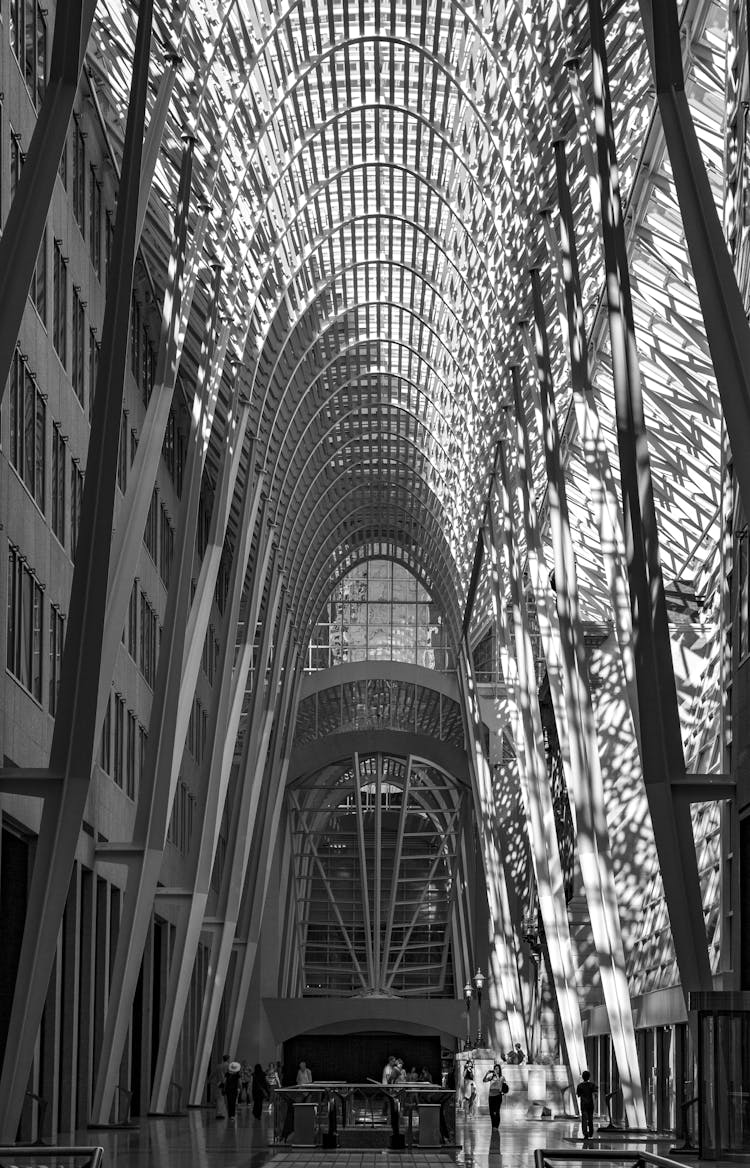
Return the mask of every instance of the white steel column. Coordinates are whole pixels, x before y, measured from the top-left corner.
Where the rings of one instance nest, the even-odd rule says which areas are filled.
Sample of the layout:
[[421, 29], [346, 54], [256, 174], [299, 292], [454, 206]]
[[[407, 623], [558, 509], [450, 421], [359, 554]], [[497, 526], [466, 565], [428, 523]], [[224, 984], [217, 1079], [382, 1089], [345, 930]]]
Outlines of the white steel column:
[[528, 1050], [528, 1036], [523, 1010], [523, 997], [520, 984], [520, 957], [512, 924], [504, 863], [500, 851], [489, 763], [484, 753], [481, 732], [481, 719], [473, 672], [466, 646], [462, 645], [458, 658], [458, 677], [469, 746], [470, 769], [476, 822], [479, 827], [493, 941], [490, 947], [490, 963], [493, 982], [502, 995], [506, 1024], [499, 1024], [504, 1046], [509, 1049], [518, 1042]]
[[572, 949], [554, 812], [545, 756], [535, 668], [525, 596], [521, 584], [522, 573], [518, 548], [514, 533], [511, 498], [504, 449], [500, 441], [498, 451], [500, 505], [503, 516], [503, 541], [513, 616], [516, 666], [518, 671], [518, 695], [526, 763], [527, 795], [527, 821], [541, 914], [570, 1073], [576, 1081], [586, 1065], [580, 1010], [576, 985]]
[[577, 850], [612, 1040], [621, 1082], [627, 1119], [631, 1128], [646, 1128], [646, 1119], [634, 1027], [604, 801], [604, 790], [579, 604], [576, 561], [571, 534], [542, 296], [538, 270], [531, 273], [534, 311], [534, 346], [541, 401], [536, 420], [545, 454], [551, 529], [554, 552], [558, 618], [571, 762], [568, 779], [575, 806], [575, 833]]
[[235, 689], [243, 693], [247, 677], [235, 678], [236, 686], [232, 684], [236, 637], [241, 601], [254, 530], [248, 522], [252, 508], [251, 467], [248, 472], [233, 559], [230, 588], [224, 613], [220, 655], [212, 697], [209, 721], [206, 762], [202, 768], [202, 789], [198, 804], [199, 833], [190, 848], [185, 885], [186, 902], [181, 907], [160, 1030], [159, 1046], [152, 1087], [150, 1111], [159, 1113], [164, 1111], [201, 933], [211, 886], [211, 878], [231, 769], [232, 756], [227, 747], [235, 744], [228, 731]]
[[[256, 817], [253, 835], [253, 863], [246, 876], [243, 903], [238, 924], [241, 946], [227, 1003], [227, 1030], [229, 1047], [233, 1050], [238, 1042], [255, 961], [270, 873], [270, 856], [277, 843], [279, 822], [290, 760], [298, 693], [301, 680], [298, 649], [295, 651], [295, 665], [290, 671], [279, 702], [280, 709], [274, 720], [275, 741], [264, 772], [256, 771], [256, 783], [263, 777], [261, 794], [266, 804]], [[269, 695], [269, 711], [276, 713], [276, 695]]]
[[[255, 689], [238, 770], [232, 815], [216, 918], [212, 924], [216, 931], [212, 947], [212, 961], [206, 988], [189, 1094], [190, 1104], [197, 1105], [201, 1099], [208, 1071], [208, 1066], [237, 928], [240, 906], [250, 855], [270, 734], [275, 714], [274, 696], [277, 692], [283, 664], [288, 667], [292, 647], [290, 618], [282, 612], [280, 627], [283, 631], [276, 652], [268, 696], [264, 702], [263, 686]], [[267, 662], [266, 642], [270, 645], [274, 626], [266, 625], [260, 656]], [[280, 576], [275, 583], [278, 597], [283, 588]], [[251, 644], [254, 639], [254, 631], [248, 634]], [[274, 611], [278, 602], [274, 597]]]
[[151, 714], [144, 771], [141, 781], [132, 844], [103, 846], [101, 851], [111, 861], [126, 863], [128, 872], [99, 1065], [97, 1072], [92, 1109], [92, 1122], [108, 1123], [131, 1014], [132, 1004], [149, 927], [172, 805], [174, 790], [170, 779], [174, 768], [174, 755], [184, 744], [176, 745], [175, 734], [179, 704], [183, 697], [181, 684], [202, 468], [210, 435], [206, 389], [215, 336], [220, 276], [216, 271], [211, 315], [207, 323], [196, 387], [184, 483], [175, 543], [172, 585], [168, 593], [163, 635]]

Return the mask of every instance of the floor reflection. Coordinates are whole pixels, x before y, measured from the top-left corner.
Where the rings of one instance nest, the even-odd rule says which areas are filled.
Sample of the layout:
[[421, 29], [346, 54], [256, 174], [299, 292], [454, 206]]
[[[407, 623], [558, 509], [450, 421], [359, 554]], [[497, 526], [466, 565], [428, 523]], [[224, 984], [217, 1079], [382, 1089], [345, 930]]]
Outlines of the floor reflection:
[[[452, 1164], [467, 1168], [533, 1168], [533, 1153], [536, 1148], [564, 1148], [570, 1151], [581, 1145], [579, 1124], [569, 1120], [540, 1121], [513, 1114], [506, 1117], [499, 1131], [492, 1131], [488, 1114], [457, 1118], [456, 1130], [457, 1149], [413, 1149], [400, 1152], [373, 1150], [325, 1150], [274, 1146], [269, 1115], [256, 1122], [249, 1107], [240, 1108], [235, 1121], [217, 1120], [212, 1109], [193, 1109], [183, 1116], [141, 1119], [137, 1129], [77, 1132], [74, 1142], [80, 1145], [102, 1144], [105, 1150], [104, 1168], [232, 1168], [306, 1168], [396, 1168], [449, 1168]], [[632, 1150], [668, 1155], [670, 1142], [637, 1142], [632, 1143]], [[628, 1147], [624, 1137], [616, 1142], [598, 1145], [627, 1153]], [[701, 1161], [687, 1159], [682, 1162], [700, 1168]], [[722, 1168], [721, 1162], [713, 1162], [711, 1168]]]

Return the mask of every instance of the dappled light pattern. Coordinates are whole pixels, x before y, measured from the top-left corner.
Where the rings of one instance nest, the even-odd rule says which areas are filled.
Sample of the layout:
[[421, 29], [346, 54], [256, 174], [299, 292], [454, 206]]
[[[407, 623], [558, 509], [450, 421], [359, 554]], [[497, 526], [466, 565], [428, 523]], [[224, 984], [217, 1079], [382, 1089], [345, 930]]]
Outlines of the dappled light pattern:
[[[247, 0], [182, 0], [155, 13], [149, 104], [152, 110], [166, 61], [180, 55], [142, 252], [165, 286], [183, 135], [196, 135], [188, 272], [196, 279], [195, 320], [207, 306], [212, 263], [223, 265], [218, 405], [206, 475], [214, 476], [235, 385], [249, 404], [249, 434], [242, 472], [262, 475], [265, 524], [273, 525], [277, 561], [304, 668], [373, 657], [414, 660], [439, 670], [455, 668], [478, 535], [485, 521], [498, 439], [514, 446], [510, 365], [517, 367], [524, 419], [534, 418], [535, 370], [529, 354], [530, 266], [536, 266], [546, 319], [583, 620], [608, 634], [590, 660], [597, 730], [620, 911], [634, 989], [674, 983], [676, 975], [627, 687], [630, 670], [611, 631], [628, 615], [624, 593], [612, 608], [589, 473], [590, 456], [607, 457], [619, 495], [614, 397], [593, 149], [590, 40], [584, 0], [381, 0], [289, 0], [275, 5]], [[717, 610], [700, 579], [719, 542], [720, 409], [670, 168], [659, 126], [637, 0], [604, 5], [616, 142], [662, 567], [668, 594], [701, 597], [695, 619], [672, 603], [672, 641], [684, 740], [691, 768], [717, 768], [718, 703]], [[447, 952], [426, 964], [423, 981], [403, 982], [405, 961], [386, 983], [373, 954], [386, 935], [335, 919], [337, 871], [315, 848], [336, 821], [359, 831], [368, 781], [350, 760], [315, 777], [315, 791], [295, 793], [297, 880], [325, 916], [320, 953], [332, 958], [330, 986], [319, 962], [305, 971], [306, 985], [338, 992], [450, 984]], [[522, 923], [535, 904], [516, 761], [498, 748], [512, 716], [491, 636], [477, 677], [488, 684], [494, 797], [524, 974], [532, 959]], [[367, 683], [305, 697], [296, 720], [298, 745], [336, 730], [432, 725], [445, 741], [458, 742], [461, 722], [440, 697], [430, 723], [427, 693]], [[717, 205], [722, 211], [724, 66], [725, 10], [709, 1], [685, 30], [686, 86]], [[551, 241], [560, 240], [553, 141], [564, 138], [578, 248], [592, 390], [585, 430], [571, 402], [570, 368], [560, 316], [560, 275]], [[118, 164], [121, 151], [136, 12], [119, 0], [100, 0], [94, 25], [90, 71]], [[697, 810], [694, 816], [710, 944], [717, 952], [717, 809]], [[440, 880], [452, 880], [456, 861], [450, 783], [439, 777], [427, 818], [447, 844]], [[532, 424], [529, 464], [547, 566], [552, 564], [543, 452]], [[490, 572], [483, 571], [468, 624], [469, 643], [482, 644], [494, 621]], [[413, 601], [431, 609], [415, 627], [430, 629], [429, 644], [406, 640], [397, 605]], [[194, 336], [179, 371], [185, 393], [193, 387], [200, 341]], [[389, 562], [389, 597], [370, 598], [375, 561]], [[544, 676], [536, 607], [528, 593], [536, 680]], [[363, 807], [343, 810], [330, 793], [342, 785]], [[402, 603], [395, 585], [409, 578], [420, 591]], [[521, 564], [529, 552], [520, 522], [515, 525]], [[392, 797], [406, 806], [406, 778], [402, 773]], [[238, 516], [233, 512], [227, 546], [235, 541]]]

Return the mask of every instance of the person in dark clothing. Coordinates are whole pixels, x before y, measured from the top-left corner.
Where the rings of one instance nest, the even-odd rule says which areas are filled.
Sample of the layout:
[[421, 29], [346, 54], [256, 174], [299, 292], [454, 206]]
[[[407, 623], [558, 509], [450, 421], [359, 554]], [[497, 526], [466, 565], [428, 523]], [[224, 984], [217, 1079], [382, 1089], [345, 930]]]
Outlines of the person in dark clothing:
[[498, 1062], [484, 1075], [483, 1082], [489, 1083], [488, 1094], [488, 1104], [492, 1129], [498, 1129], [500, 1122], [500, 1112], [504, 1094], [508, 1093], [508, 1084], [503, 1075], [502, 1066]]
[[581, 1080], [576, 1088], [576, 1093], [579, 1099], [580, 1106], [582, 1131], [584, 1140], [592, 1139], [594, 1130], [593, 1125], [594, 1097], [598, 1092], [598, 1088], [591, 1081], [590, 1071], [583, 1071]]
[[227, 1116], [230, 1121], [235, 1119], [236, 1113], [237, 1100], [241, 1083], [241, 1064], [236, 1061], [231, 1061], [228, 1066], [224, 1081], [225, 1095], [227, 1107]]
[[252, 1074], [251, 1092], [253, 1116], [257, 1119], [261, 1118], [264, 1103], [270, 1098], [270, 1090], [266, 1075], [261, 1064], [256, 1063]]

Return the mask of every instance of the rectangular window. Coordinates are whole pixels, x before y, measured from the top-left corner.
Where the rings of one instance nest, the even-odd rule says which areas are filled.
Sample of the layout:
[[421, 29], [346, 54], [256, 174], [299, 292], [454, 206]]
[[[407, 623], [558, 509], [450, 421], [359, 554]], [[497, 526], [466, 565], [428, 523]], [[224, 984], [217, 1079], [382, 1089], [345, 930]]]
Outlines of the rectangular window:
[[30, 95], [36, 109], [40, 108], [45, 92], [47, 68], [47, 44], [46, 9], [35, 0], [10, 0], [10, 42], [25, 80]]
[[141, 671], [146, 681], [152, 688], [155, 682], [158, 653], [158, 623], [156, 614], [145, 594], [141, 591], [140, 618], [141, 622], [140, 635], [140, 665]]
[[47, 321], [47, 227], [45, 226], [41, 243], [30, 288], [30, 292], [33, 302], [42, 321], [46, 327]]
[[140, 778], [145, 772], [148, 733], [145, 727], [139, 724], [138, 728], [139, 748], [138, 774]]
[[137, 660], [138, 634], [138, 601], [139, 587], [137, 578], [133, 583], [129, 603], [127, 629], [128, 627], [127, 643], [128, 651], [133, 660]]
[[149, 339], [148, 333], [144, 325], [142, 332], [142, 342], [141, 346], [142, 360], [142, 379], [141, 377], [143, 403], [147, 406], [153, 389], [155, 369], [155, 361], [153, 349]]
[[9, 386], [10, 394], [9, 411], [10, 419], [10, 459], [41, 511], [45, 508], [46, 403], [35, 379], [17, 348], [14, 354]]
[[71, 459], [70, 494], [71, 507], [70, 526], [71, 559], [75, 559], [79, 529], [84, 481], [84, 476], [76, 459]]
[[112, 211], [107, 210], [105, 214], [105, 250], [106, 280], [108, 284], [111, 272], [112, 255], [114, 236], [114, 223]]
[[20, 140], [20, 135], [16, 133], [11, 124], [10, 129], [10, 201], [12, 203], [18, 183], [23, 163], [24, 156], [21, 149]]
[[66, 490], [66, 444], [59, 427], [55, 424], [52, 429], [51, 497], [51, 522], [53, 532], [61, 544], [65, 546], [65, 512]]
[[100, 344], [96, 338], [96, 330], [93, 328], [89, 328], [89, 351], [88, 358], [89, 380], [89, 419], [91, 418], [96, 388], [96, 384], [98, 373], [100, 350]]
[[107, 699], [105, 714], [102, 727], [102, 732], [100, 746], [100, 763], [101, 767], [106, 773], [110, 773], [111, 747], [111, 694]]
[[128, 426], [127, 424], [128, 416], [124, 409], [121, 413], [121, 420], [118, 453], [117, 476], [118, 485], [122, 493], [125, 493], [127, 485], [128, 459]]
[[159, 515], [158, 496], [156, 487], [153, 492], [144, 530], [144, 543], [155, 565], [157, 561], [158, 531], [158, 519]]
[[85, 236], [86, 198], [86, 160], [85, 135], [82, 130], [79, 116], [74, 114], [73, 119], [72, 140], [73, 188], [73, 211], [81, 231]]
[[112, 773], [112, 778], [118, 786], [123, 787], [125, 774], [124, 760], [125, 748], [125, 702], [121, 695], [116, 693], [114, 700], [114, 749]]
[[82, 406], [85, 406], [84, 394], [85, 360], [85, 323], [84, 304], [80, 297], [79, 289], [74, 286], [72, 301], [72, 357], [71, 378], [74, 390]]
[[63, 366], [67, 366], [67, 262], [62, 253], [62, 241], [55, 239], [53, 249], [53, 344]]
[[141, 313], [140, 306], [133, 292], [131, 303], [130, 326], [130, 352], [131, 370], [137, 383], [141, 383], [141, 370], [140, 366], [141, 358]]
[[65, 189], [67, 190], [68, 184], [68, 169], [67, 160], [68, 156], [67, 145], [67, 139], [63, 145], [58, 171], [58, 174]]
[[90, 168], [89, 185], [89, 244], [91, 261], [98, 278], [101, 278], [101, 254], [102, 232], [102, 187], [96, 176], [96, 168], [93, 164]]
[[174, 549], [174, 530], [162, 502], [160, 508], [160, 548], [159, 567], [161, 578], [166, 588], [170, 586], [172, 564]]
[[137, 738], [136, 729], [137, 725], [136, 718], [133, 712], [127, 711], [127, 739], [126, 762], [126, 777], [125, 790], [129, 798], [134, 799], [136, 787], [136, 744]]
[[49, 713], [55, 715], [57, 711], [58, 695], [63, 652], [65, 629], [65, 619], [55, 605], [50, 605], [49, 653]]
[[34, 574], [17, 548], [10, 544], [8, 564], [7, 643], [6, 659], [8, 670], [37, 701], [41, 702], [42, 692], [43, 591]]

